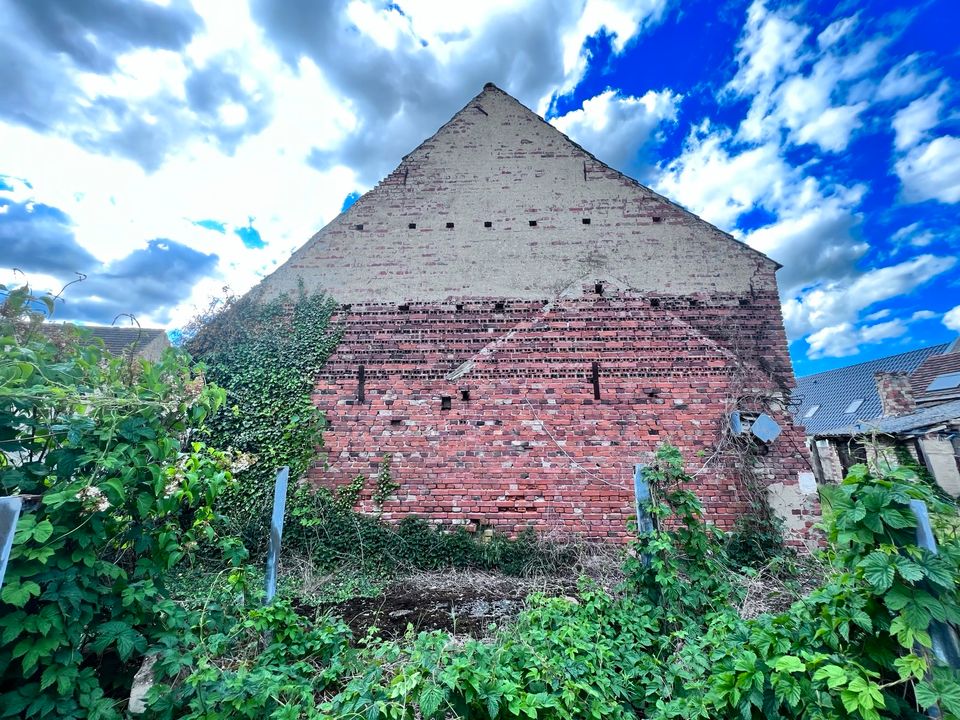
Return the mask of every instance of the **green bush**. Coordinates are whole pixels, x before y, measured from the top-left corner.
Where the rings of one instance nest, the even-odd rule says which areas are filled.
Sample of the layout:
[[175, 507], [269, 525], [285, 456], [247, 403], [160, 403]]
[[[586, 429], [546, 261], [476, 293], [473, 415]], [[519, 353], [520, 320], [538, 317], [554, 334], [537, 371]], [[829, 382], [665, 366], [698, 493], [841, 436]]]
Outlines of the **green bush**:
[[38, 314], [31, 309], [40, 302], [25, 287], [9, 289], [0, 312], [0, 484], [4, 495], [34, 496], [36, 507], [21, 514], [0, 599], [0, 713], [5, 717], [119, 717], [129, 692], [131, 677], [150, 648], [164, 637], [170, 605], [163, 582], [165, 572], [189, 559], [199, 540], [214, 537], [212, 502], [229, 480], [228, 457], [195, 441], [193, 431], [223, 403], [223, 391], [206, 385], [183, 354], [169, 350], [158, 363], [111, 357], [101, 346], [63, 331], [54, 343], [40, 332]]

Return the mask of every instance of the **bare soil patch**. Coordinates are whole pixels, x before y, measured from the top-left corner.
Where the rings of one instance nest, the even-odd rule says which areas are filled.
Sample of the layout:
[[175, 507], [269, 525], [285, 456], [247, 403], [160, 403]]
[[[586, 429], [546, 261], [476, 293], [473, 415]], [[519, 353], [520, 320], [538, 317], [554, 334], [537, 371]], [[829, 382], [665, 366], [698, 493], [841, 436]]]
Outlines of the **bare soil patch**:
[[507, 624], [523, 609], [527, 596], [535, 591], [551, 595], [571, 595], [575, 590], [575, 579], [568, 577], [555, 577], [530, 579], [510, 577], [492, 573], [459, 571], [440, 573], [420, 573], [401, 578], [393, 582], [382, 595], [374, 598], [353, 598], [344, 602], [323, 606], [343, 618], [358, 637], [365, 635], [370, 627], [377, 627], [381, 636], [401, 637], [411, 625], [414, 632], [440, 630], [456, 635], [484, 637]]

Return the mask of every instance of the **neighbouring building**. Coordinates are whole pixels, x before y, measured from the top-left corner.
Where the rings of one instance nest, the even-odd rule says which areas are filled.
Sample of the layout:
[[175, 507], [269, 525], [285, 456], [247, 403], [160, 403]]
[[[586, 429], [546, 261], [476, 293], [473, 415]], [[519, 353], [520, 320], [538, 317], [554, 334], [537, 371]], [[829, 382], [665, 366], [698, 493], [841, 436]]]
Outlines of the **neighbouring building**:
[[172, 346], [165, 330], [161, 328], [122, 327], [89, 325], [79, 326], [64, 324], [47, 323], [41, 326], [46, 335], [53, 338], [61, 335], [66, 328], [75, 328], [86, 331], [88, 339], [93, 342], [102, 342], [108, 352], [117, 356], [132, 354], [138, 357], [152, 361], [158, 360], [165, 349]]
[[818, 480], [822, 482], [839, 482], [854, 463], [883, 463], [894, 466], [908, 459], [926, 469], [941, 488], [956, 498], [960, 493], [960, 343], [959, 339], [950, 344], [937, 345], [800, 378], [795, 391], [795, 422], [804, 425]]
[[[777, 293], [775, 262], [600, 161], [491, 83], [367, 194], [321, 230], [253, 292], [272, 297], [304, 287], [329, 292], [339, 303], [345, 335], [316, 382], [315, 401], [328, 417], [323, 459], [310, 474], [313, 482], [331, 487], [372, 473], [386, 454], [400, 491], [383, 508], [386, 519], [412, 514], [477, 530], [556, 532], [590, 538], [626, 538], [635, 511], [634, 466], [649, 463], [658, 444], [672, 442], [683, 452], [710, 520], [728, 529], [763, 491], [799, 538], [820, 516], [803, 430], [794, 425], [788, 406], [794, 382]], [[764, 443], [749, 433], [750, 422], [762, 414], [779, 425], [779, 436]], [[735, 411], [743, 432], [735, 434], [729, 418]]]

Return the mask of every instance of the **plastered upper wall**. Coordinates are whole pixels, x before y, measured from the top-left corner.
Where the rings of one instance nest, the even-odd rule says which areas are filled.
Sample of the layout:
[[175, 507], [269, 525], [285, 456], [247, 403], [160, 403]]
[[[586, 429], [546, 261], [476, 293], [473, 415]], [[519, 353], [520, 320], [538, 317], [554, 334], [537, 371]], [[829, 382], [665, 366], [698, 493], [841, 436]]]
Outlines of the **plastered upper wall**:
[[637, 291], [675, 294], [775, 290], [775, 263], [648, 189], [604, 165], [507, 94], [490, 85], [464, 107], [453, 119], [404, 159], [394, 172], [324, 228], [260, 285], [267, 297], [294, 290], [301, 279], [308, 290], [325, 289], [341, 303], [422, 301], [469, 296], [529, 299], [553, 297], [580, 283], [603, 279]]

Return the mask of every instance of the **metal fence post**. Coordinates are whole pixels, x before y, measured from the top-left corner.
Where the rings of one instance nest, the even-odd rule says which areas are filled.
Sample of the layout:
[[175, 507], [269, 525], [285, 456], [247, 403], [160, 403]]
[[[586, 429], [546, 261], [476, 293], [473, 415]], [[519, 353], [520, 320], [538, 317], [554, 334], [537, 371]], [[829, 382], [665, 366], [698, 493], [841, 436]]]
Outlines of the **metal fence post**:
[[285, 465], [278, 473], [276, 479], [271, 526], [267, 555], [265, 585], [266, 595], [265, 602], [269, 605], [276, 593], [277, 571], [281, 544], [287, 487], [289, 474], [289, 468]]

